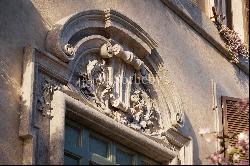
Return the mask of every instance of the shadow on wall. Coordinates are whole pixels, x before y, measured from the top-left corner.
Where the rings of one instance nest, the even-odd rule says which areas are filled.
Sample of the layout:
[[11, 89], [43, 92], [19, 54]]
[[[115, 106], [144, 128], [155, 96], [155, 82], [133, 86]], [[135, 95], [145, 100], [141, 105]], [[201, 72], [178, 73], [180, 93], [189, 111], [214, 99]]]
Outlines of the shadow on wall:
[[1, 121], [0, 130], [0, 164], [22, 164], [22, 147], [23, 141], [19, 137], [19, 128], [20, 100], [20, 90], [22, 79], [23, 48], [28, 45], [33, 45], [39, 48], [43, 48], [47, 30], [43, 20], [40, 14], [29, 0], [0, 0], [0, 71], [0, 123]]
[[193, 145], [193, 160], [195, 165], [201, 165], [202, 163], [199, 157], [200, 156], [199, 153], [200, 153], [199, 150], [198, 142], [194, 131], [191, 123], [187, 115], [184, 112], [185, 116], [185, 123], [184, 127], [178, 129], [179, 131], [187, 136], [188, 136], [192, 137]]

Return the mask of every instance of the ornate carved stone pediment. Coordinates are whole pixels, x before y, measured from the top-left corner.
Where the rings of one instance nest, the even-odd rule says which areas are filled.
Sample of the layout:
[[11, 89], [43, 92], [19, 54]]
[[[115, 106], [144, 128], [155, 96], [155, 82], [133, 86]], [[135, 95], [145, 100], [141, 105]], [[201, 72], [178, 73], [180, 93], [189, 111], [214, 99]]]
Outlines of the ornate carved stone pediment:
[[[25, 155], [33, 157], [29, 164], [34, 163], [39, 164], [47, 162], [50, 154], [61, 152], [61, 158], [57, 160], [51, 155], [50, 163], [63, 163], [63, 136], [65, 115], [74, 109], [75, 116], [94, 129], [98, 127], [105, 130], [111, 126], [116, 129], [114, 135], [124, 139], [124, 130], [130, 143], [134, 143], [137, 147], [142, 145], [149, 155], [153, 154], [163, 162], [169, 163], [176, 155], [176, 148], [182, 147], [189, 139], [181, 135], [175, 128], [182, 126], [184, 122], [183, 110], [179, 96], [175, 91], [175, 87], [161, 58], [156, 48], [157, 44], [142, 28], [125, 16], [113, 10], [101, 11], [97, 10], [82, 12], [59, 21], [48, 33], [46, 41], [46, 51], [27, 47], [24, 56], [24, 67], [22, 103], [19, 136], [25, 140], [25, 149], [36, 147]], [[55, 143], [60, 147], [55, 151]], [[49, 154], [48, 149], [52, 149]], [[55, 135], [56, 139], [52, 140]]]
[[72, 91], [75, 91], [90, 102], [95, 107], [101, 110], [107, 115], [120, 122], [136, 130], [148, 135], [155, 135], [161, 137], [161, 133], [171, 127], [178, 127], [182, 126], [184, 117], [182, 112], [182, 108], [179, 101], [176, 100], [176, 92], [174, 92], [174, 83], [171, 82], [162, 60], [156, 49], [157, 44], [147, 33], [136, 24], [128, 18], [113, 10], [110, 9], [105, 11], [93, 11], [83, 12], [60, 21], [53, 28], [48, 34], [47, 39], [47, 50], [67, 64], [70, 72], [69, 84], [73, 87]]

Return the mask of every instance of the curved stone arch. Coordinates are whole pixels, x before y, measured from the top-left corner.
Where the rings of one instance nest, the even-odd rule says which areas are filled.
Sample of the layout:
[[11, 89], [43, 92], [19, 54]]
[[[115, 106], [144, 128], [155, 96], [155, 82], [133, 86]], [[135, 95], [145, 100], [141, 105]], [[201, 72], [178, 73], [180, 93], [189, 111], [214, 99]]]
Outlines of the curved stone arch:
[[[94, 31], [106, 37], [111, 37], [114, 31], [119, 30], [138, 41], [137, 43], [140, 43], [149, 51], [157, 46], [156, 42], [151, 38], [149, 36], [146, 32], [135, 23], [125, 16], [113, 10], [109, 9], [104, 11], [97, 10], [93, 10], [81, 12], [72, 16], [69, 16], [57, 22], [49, 32], [47, 36], [47, 44], [46, 46], [49, 51], [55, 53], [55, 55], [63, 61], [67, 62], [73, 59], [75, 57], [69, 54], [65, 49], [65, 45], [69, 44], [73, 44], [75, 42], [73, 39], [77, 33], [78, 35], [78, 39], [84, 38], [86, 34], [89, 35], [93, 33], [93, 29], [102, 28], [102, 30]], [[90, 34], [84, 33], [83, 31], [89, 28], [92, 28]], [[111, 36], [107, 36], [106, 32], [110, 32]]]
[[[155, 41], [138, 25], [125, 16], [113, 10], [109, 9], [104, 11], [96, 10], [81, 12], [72, 16], [70, 16], [61, 20], [48, 32], [46, 46], [47, 50], [64, 62], [68, 64], [69, 70], [71, 70], [70, 79], [71, 80], [77, 66], [81, 57], [87, 51], [91, 49], [96, 48], [108, 42], [119, 44], [124, 46], [124, 49], [131, 51], [141, 59], [146, 65], [148, 70], [157, 81], [165, 81], [162, 77], [163, 75], [167, 75], [167, 71], [164, 66], [162, 61], [156, 50], [157, 45]], [[174, 127], [179, 127], [183, 125], [183, 110], [177, 94], [174, 89], [174, 82], [169, 81], [166, 86], [153, 86], [157, 94], [157, 100], [160, 104], [160, 109], [164, 109], [163, 114], [165, 128]], [[163, 89], [167, 89], [167, 93], [163, 93]]]

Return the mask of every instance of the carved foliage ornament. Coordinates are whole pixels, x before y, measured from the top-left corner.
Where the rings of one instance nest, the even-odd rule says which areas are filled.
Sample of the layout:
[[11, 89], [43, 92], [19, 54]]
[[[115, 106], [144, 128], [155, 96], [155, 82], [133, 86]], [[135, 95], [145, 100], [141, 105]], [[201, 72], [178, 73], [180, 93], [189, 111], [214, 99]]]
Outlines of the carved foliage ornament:
[[79, 68], [76, 74], [76, 82], [75, 86], [78, 87], [79, 92], [87, 99], [92, 102], [98, 107], [102, 109], [104, 113], [113, 118], [117, 121], [145, 134], [152, 135], [162, 129], [162, 125], [161, 116], [156, 101], [150, 97], [150, 89], [147, 88], [148, 81], [142, 81], [147, 80], [148, 72], [143, 62], [135, 55], [129, 51], [124, 51], [122, 47], [118, 44], [113, 45], [109, 42], [101, 46], [100, 51], [83, 57], [86, 58], [80, 61]]
[[59, 89], [59, 87], [49, 81], [45, 79], [42, 85], [42, 92], [41, 96], [38, 100], [39, 105], [38, 110], [42, 112], [42, 115], [45, 117], [49, 117], [47, 118], [52, 119], [53, 117], [52, 115], [51, 117], [51, 112], [53, 109], [51, 106], [51, 102], [53, 99], [54, 91], [55, 91]]

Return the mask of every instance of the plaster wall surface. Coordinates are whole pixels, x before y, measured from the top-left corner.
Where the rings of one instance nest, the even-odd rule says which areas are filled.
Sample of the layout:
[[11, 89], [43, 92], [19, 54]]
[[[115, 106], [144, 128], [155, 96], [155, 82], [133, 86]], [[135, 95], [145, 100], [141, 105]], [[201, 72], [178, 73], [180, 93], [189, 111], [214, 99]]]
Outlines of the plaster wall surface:
[[42, 18], [31, 2], [27, 0], [15, 0], [11, 1], [5, 0], [0, 0], [0, 123], [0, 164], [22, 164], [22, 140], [18, 136], [19, 121], [20, 101], [20, 89], [22, 77], [22, 65], [23, 47], [29, 45], [35, 45], [40, 48], [43, 48], [45, 36], [47, 31], [42, 20]]
[[244, 18], [240, 16], [244, 13], [242, 11], [243, 5], [243, 1], [241, 0], [232, 0], [232, 7], [233, 15], [232, 13], [233, 25], [233, 29], [237, 32], [238, 32], [241, 39], [242, 40], [246, 42], [247, 42], [247, 40], [248, 36], [244, 36]]
[[1, 123], [0, 128], [0, 164], [21, 163], [22, 153], [22, 140], [18, 139], [19, 101], [20, 96], [19, 91], [21, 83], [23, 47], [29, 44], [35, 45], [39, 48], [44, 49], [44, 43], [47, 31], [51, 26], [64, 17], [83, 11], [96, 9], [103, 10], [111, 8], [125, 15], [144, 29], [158, 44], [157, 50], [162, 58], [181, 98], [186, 116], [185, 126], [180, 130], [187, 136], [191, 136], [194, 142], [194, 164], [207, 164], [208, 162], [205, 158], [215, 150], [215, 143], [206, 143], [198, 134], [199, 128], [210, 127], [212, 131], [215, 127], [215, 121], [212, 102], [212, 88], [211, 79], [217, 83], [217, 99], [220, 106], [220, 95], [227, 96], [244, 98], [248, 97], [249, 83], [249, 77], [243, 73], [240, 69], [229, 62], [210, 44], [159, 0], [128, 0], [124, 1], [120, 0], [52, 0], [14, 1], [0, 0], [0, 49], [1, 73], [0, 78], [1, 82], [0, 87], [0, 119]]

